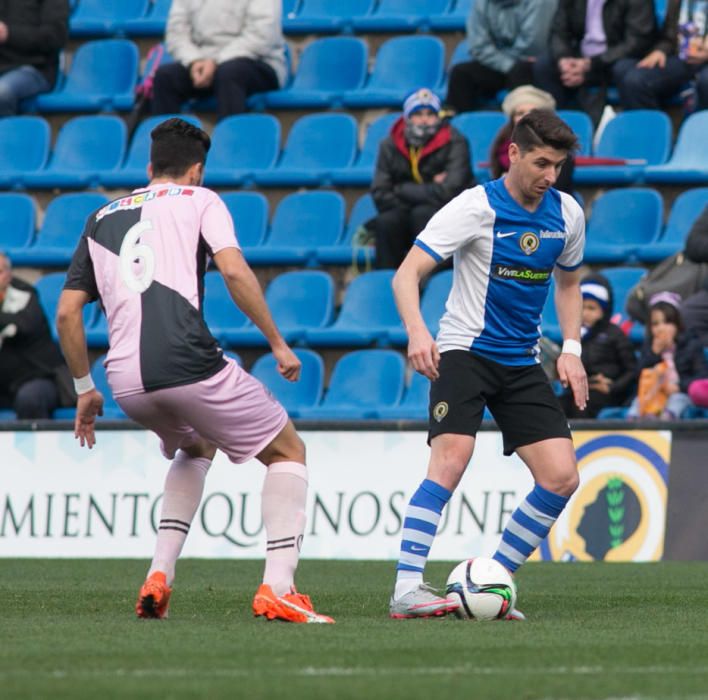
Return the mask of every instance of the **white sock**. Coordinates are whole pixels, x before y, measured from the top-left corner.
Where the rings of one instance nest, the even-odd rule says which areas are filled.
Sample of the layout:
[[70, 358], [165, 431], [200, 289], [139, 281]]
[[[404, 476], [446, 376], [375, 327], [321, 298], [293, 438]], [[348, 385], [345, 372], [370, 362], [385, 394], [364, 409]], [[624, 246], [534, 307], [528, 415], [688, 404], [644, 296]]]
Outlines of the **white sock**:
[[167, 584], [171, 586], [175, 573], [175, 566], [187, 536], [193, 518], [201, 500], [206, 475], [212, 461], [205, 458], [190, 458], [185, 451], [179, 450], [167, 473], [164, 490], [160, 522], [157, 537], [155, 553], [147, 576], [157, 570], [166, 573]]
[[262, 491], [262, 515], [267, 537], [266, 556], [263, 583], [270, 585], [276, 595], [281, 596], [291, 591], [294, 585], [294, 576], [297, 566], [306, 522], [305, 509], [307, 489], [307, 470], [305, 465], [295, 462], [275, 462], [268, 467]]

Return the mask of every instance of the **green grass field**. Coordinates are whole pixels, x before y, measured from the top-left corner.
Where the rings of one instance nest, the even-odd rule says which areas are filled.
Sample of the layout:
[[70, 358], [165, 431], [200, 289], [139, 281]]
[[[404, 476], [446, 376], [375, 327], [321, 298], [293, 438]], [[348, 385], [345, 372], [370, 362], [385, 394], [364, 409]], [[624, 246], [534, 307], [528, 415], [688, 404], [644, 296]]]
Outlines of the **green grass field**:
[[[262, 569], [260, 562], [186, 560], [180, 563], [169, 621], [137, 620], [133, 614], [134, 599], [147, 565], [137, 560], [0, 560], [0, 698], [192, 698], [196, 697], [263, 698], [473, 698], [483, 700], [518, 698], [632, 698], [708, 698], [708, 563], [614, 564], [528, 564], [519, 574], [520, 604], [530, 621], [480, 623], [446, 619], [393, 621], [387, 618], [387, 603], [394, 566], [388, 562], [302, 562], [298, 580], [300, 588], [313, 596], [318, 610], [335, 615], [337, 625], [294, 625], [271, 623], [250, 616], [250, 602]], [[433, 563], [426, 576], [440, 586], [452, 564]]]

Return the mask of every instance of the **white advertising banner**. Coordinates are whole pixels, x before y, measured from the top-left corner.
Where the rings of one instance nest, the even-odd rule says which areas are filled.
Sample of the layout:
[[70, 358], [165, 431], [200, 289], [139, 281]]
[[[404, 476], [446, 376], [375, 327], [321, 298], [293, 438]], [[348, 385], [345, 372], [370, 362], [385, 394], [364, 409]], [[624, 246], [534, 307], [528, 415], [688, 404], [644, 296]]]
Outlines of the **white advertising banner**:
[[[81, 449], [70, 432], [0, 432], [0, 557], [151, 557], [159, 518], [162, 486], [169, 463], [161, 456], [155, 436], [143, 431], [99, 432], [94, 450]], [[312, 432], [301, 432], [307, 447], [310, 481], [303, 558], [397, 559], [403, 515], [409, 498], [425, 475], [429, 452], [424, 432]], [[430, 558], [451, 560], [494, 553], [506, 520], [534, 485], [528, 471], [517, 457], [503, 458], [500, 434], [480, 432], [473, 461], [443, 515]], [[260, 517], [260, 491], [265, 469], [257, 461], [235, 466], [219, 453], [208, 475], [203, 499], [193, 522], [183, 555], [187, 557], [262, 558], [266, 537]], [[640, 468], [615, 445], [602, 445], [601, 462], [592, 461], [593, 447], [584, 439], [584, 459], [591, 479], [589, 497], [620, 499], [624, 486]], [[661, 558], [666, 500], [665, 489], [638, 504], [660, 512], [652, 531], [653, 542], [662, 546], [626, 548], [630, 558]], [[541, 553], [542, 558], [588, 558], [574, 540], [566, 538], [549, 544]], [[654, 440], [669, 445], [670, 433], [647, 433]], [[617, 530], [605, 552], [623, 542]], [[635, 529], [641, 533], [649, 512], [643, 512]], [[605, 520], [595, 515], [590, 520], [602, 529]]]

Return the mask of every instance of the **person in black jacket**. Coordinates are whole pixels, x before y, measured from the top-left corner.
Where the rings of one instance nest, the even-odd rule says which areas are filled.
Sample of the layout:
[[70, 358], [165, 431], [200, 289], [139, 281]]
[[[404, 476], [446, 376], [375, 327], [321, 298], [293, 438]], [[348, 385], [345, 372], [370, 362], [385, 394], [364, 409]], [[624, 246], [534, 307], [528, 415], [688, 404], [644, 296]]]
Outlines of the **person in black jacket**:
[[664, 22], [659, 40], [650, 52], [632, 69], [625, 73], [619, 85], [620, 105], [626, 109], [659, 109], [664, 101], [678, 93], [691, 80], [696, 80], [696, 110], [708, 110], [708, 20], [706, 3], [693, 0], [669, 0]]
[[0, 0], [0, 116], [16, 115], [21, 100], [51, 90], [55, 84], [58, 72], [59, 54], [67, 42], [69, 9], [68, 0]]
[[610, 285], [602, 275], [597, 274], [585, 278], [581, 284], [583, 307], [581, 337], [582, 353], [581, 358], [588, 376], [589, 388], [589, 400], [585, 410], [578, 409], [573, 400], [572, 392], [561, 396], [561, 402], [568, 418], [594, 418], [602, 408], [622, 405], [628, 397], [636, 377], [637, 362], [631, 341], [618, 326], [610, 321], [613, 310], [613, 298]]
[[52, 339], [49, 326], [39, 301], [38, 295], [33, 286], [12, 276], [10, 259], [0, 252], [0, 407], [14, 409], [19, 419], [44, 419], [51, 418], [52, 411], [60, 405], [60, 393], [55, 379], [61, 370], [66, 368], [61, 352]]
[[466, 137], [440, 118], [440, 100], [430, 89], [420, 88], [404, 101], [403, 116], [395, 122], [389, 135], [380, 143], [371, 191], [378, 213], [375, 218], [366, 223], [366, 228], [374, 233], [376, 244], [376, 268], [397, 268], [406, 255], [414, 240], [437, 210], [466, 188], [474, 184], [470, 163], [470, 152]]
[[552, 23], [549, 53], [538, 58], [534, 65], [534, 84], [553, 95], [559, 108], [569, 108], [575, 102], [590, 115], [594, 123], [598, 123], [605, 105], [605, 87], [609, 84], [619, 84], [625, 72], [633, 67], [652, 47], [656, 34], [655, 3], [647, 0], [561, 0]]

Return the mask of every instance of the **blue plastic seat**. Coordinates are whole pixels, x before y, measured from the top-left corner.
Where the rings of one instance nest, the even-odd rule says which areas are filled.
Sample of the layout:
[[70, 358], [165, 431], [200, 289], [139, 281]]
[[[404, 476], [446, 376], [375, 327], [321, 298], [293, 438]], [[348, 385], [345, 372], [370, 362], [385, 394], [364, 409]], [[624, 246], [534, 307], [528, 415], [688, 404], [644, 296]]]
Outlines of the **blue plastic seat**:
[[506, 123], [508, 118], [501, 112], [493, 111], [479, 111], [460, 114], [454, 117], [451, 123], [468, 139], [474, 176], [480, 183], [488, 180], [490, 176], [489, 169], [490, 153], [492, 144], [498, 132]]
[[16, 116], [0, 118], [0, 187], [7, 188], [21, 185], [24, 174], [40, 172], [45, 166], [49, 155], [51, 134], [48, 122], [41, 117], [33, 116]]
[[108, 172], [117, 170], [124, 158], [127, 134], [124, 121], [118, 116], [101, 115], [75, 117], [67, 122], [59, 132], [49, 164], [45, 169], [32, 173], [27, 173], [22, 176], [23, 183], [28, 187], [49, 188], [85, 188], [98, 186], [100, 180]]
[[559, 344], [563, 342], [563, 339], [557, 314], [554, 295], [555, 293], [555, 286], [552, 279], [547, 298], [541, 313], [541, 321], [540, 325], [542, 337]]
[[434, 14], [430, 16], [430, 26], [433, 31], [465, 31], [467, 20], [471, 11], [473, 0], [452, 0], [446, 12], [439, 14]]
[[374, 343], [387, 344], [389, 334], [402, 326], [396, 307], [391, 286], [394, 270], [377, 270], [364, 273], [353, 279], [346, 290], [341, 309], [334, 323], [330, 327], [318, 329], [306, 330], [305, 339], [309, 345], [322, 347], [361, 346], [370, 345]]
[[345, 214], [345, 205], [343, 197], [338, 193], [331, 191], [309, 191], [289, 194], [280, 201], [276, 208], [271, 225], [270, 232], [263, 245], [249, 250], [249, 262], [253, 264], [281, 264], [304, 265], [314, 263], [319, 246], [333, 246], [340, 240], [344, 226]]
[[428, 419], [430, 384], [430, 379], [414, 371], [409, 384], [401, 401], [398, 405], [378, 408], [375, 416], [382, 420], [418, 420], [423, 421]]
[[663, 219], [663, 199], [655, 190], [647, 188], [626, 188], [607, 191], [594, 202], [587, 228], [586, 243], [584, 261], [590, 264], [603, 263], [621, 263], [637, 260], [642, 247], [653, 244], [659, 238]]
[[239, 244], [244, 250], [244, 255], [248, 256], [248, 249], [261, 244], [265, 237], [268, 225], [269, 207], [267, 198], [261, 193], [255, 192], [239, 192], [223, 192], [221, 196], [233, 219]]
[[685, 191], [680, 194], [673, 203], [665, 229], [659, 240], [648, 246], [642, 247], [638, 252], [638, 257], [642, 262], [651, 263], [658, 262], [676, 253], [684, 248], [687, 236], [694, 222], [708, 204], [708, 186]]
[[131, 18], [138, 18], [145, 15], [150, 4], [150, 0], [81, 0], [76, 9], [70, 16], [69, 24], [70, 36], [75, 37], [103, 37], [110, 36], [120, 33], [123, 29], [124, 20]]
[[332, 182], [336, 185], [367, 186], [371, 183], [373, 176], [380, 143], [389, 133], [396, 120], [402, 115], [398, 112], [382, 115], [369, 124], [366, 133], [364, 143], [355, 162], [349, 167], [332, 169], [331, 174]]
[[[600, 270], [601, 274], [605, 276], [609, 283], [612, 290], [614, 302], [614, 314], [620, 313], [623, 319], [626, 315], [627, 298], [631, 290], [639, 281], [642, 276], [646, 273], [646, 269], [642, 267], [619, 266]], [[640, 344], [644, 341], [645, 333], [644, 325], [640, 323], [633, 323], [629, 331], [628, 335], [631, 341], [636, 344]]]
[[8, 255], [12, 261], [16, 261], [16, 252], [20, 253], [31, 245], [34, 240], [36, 215], [34, 201], [29, 195], [22, 193], [0, 193], [0, 250]]
[[105, 355], [102, 355], [93, 362], [91, 366], [91, 375], [97, 390], [102, 394], [104, 399], [103, 414], [103, 420], [123, 420], [128, 418], [118, 404], [113, 396], [107, 377], [104, 365]]
[[138, 126], [131, 140], [126, 157], [120, 168], [103, 171], [99, 173], [100, 183], [106, 187], [124, 187], [137, 188], [145, 185], [148, 181], [146, 168], [150, 158], [151, 132], [157, 125], [172, 117], [177, 116], [201, 128], [202, 124], [200, 119], [193, 115], [181, 114], [179, 115], [157, 115], [146, 118]]
[[673, 153], [668, 162], [662, 165], [653, 165], [646, 168], [644, 174], [646, 182], [655, 183], [704, 184], [708, 179], [708, 160], [705, 155], [705, 147], [701, 148], [700, 144], [705, 145], [708, 128], [708, 110], [703, 110], [692, 114], [684, 121], [679, 131]]
[[234, 337], [244, 328], [252, 325], [247, 316], [237, 307], [230, 294], [221, 274], [215, 270], [209, 270], [204, 277], [203, 317], [211, 333], [219, 343], [229, 345]]
[[353, 163], [357, 147], [357, 122], [350, 114], [336, 113], [338, 114], [309, 114], [297, 120], [292, 127], [279, 161], [276, 166], [268, 170], [259, 171], [255, 175], [255, 180], [259, 185], [272, 186], [313, 186], [330, 184], [332, 170], [336, 168], [348, 167]]
[[397, 351], [382, 349], [351, 351], [339, 359], [333, 370], [328, 389], [320, 406], [309, 409], [301, 409], [300, 416], [306, 419], [337, 420], [362, 420], [376, 418], [378, 410], [398, 404], [403, 393], [405, 364], [402, 356]]
[[450, 0], [379, 0], [373, 12], [365, 16], [355, 18], [353, 22], [354, 29], [359, 32], [410, 32], [418, 30], [426, 32], [430, 30], [430, 14], [439, 15], [444, 14], [450, 3]]
[[137, 46], [131, 41], [123, 39], [105, 39], [83, 43], [79, 46], [75, 54], [65, 82], [57, 90], [37, 96], [35, 104], [39, 112], [75, 112], [126, 111], [132, 109], [134, 102], [134, 91], [138, 74], [139, 55]]
[[362, 39], [354, 37], [331, 37], [318, 39], [307, 45], [301, 57], [293, 80], [287, 88], [268, 92], [264, 96], [266, 107], [273, 109], [324, 109], [341, 107], [344, 92], [361, 88], [367, 75], [368, 55], [368, 46]]
[[355, 108], [382, 107], [400, 108], [405, 97], [416, 89], [425, 86], [434, 89], [440, 82], [443, 74], [445, 53], [442, 41], [436, 37], [419, 35], [421, 36], [402, 36], [391, 38], [381, 45], [376, 55], [374, 68], [363, 88], [346, 92], [343, 101], [345, 106]]
[[302, 363], [301, 375], [298, 381], [292, 382], [287, 380], [278, 372], [276, 360], [271, 352], [259, 358], [254, 364], [250, 373], [257, 379], [262, 382], [283, 406], [292, 418], [299, 418], [302, 409], [314, 408], [321, 400], [324, 387], [324, 364], [322, 359], [315, 351], [299, 348], [294, 351]]
[[299, 7], [296, 12], [289, 15], [283, 14], [283, 31], [288, 34], [313, 34], [318, 35], [332, 33], [352, 33], [354, 29], [354, 19], [369, 15], [375, 5], [375, 0], [338, 0], [334, 2], [330, 0], [301, 0]]
[[672, 133], [671, 121], [665, 112], [658, 110], [631, 110], [619, 114], [605, 126], [593, 155], [600, 157], [625, 159], [629, 161], [637, 160], [637, 164], [617, 165], [598, 165], [576, 166], [574, 173], [574, 184], [618, 184], [642, 181], [646, 167], [665, 163], [671, 151]]
[[[319, 328], [331, 323], [334, 312], [334, 284], [330, 275], [323, 271], [307, 270], [297, 270], [283, 273], [274, 278], [266, 289], [265, 298], [274, 320], [285, 340], [290, 344], [297, 344], [303, 340], [308, 329]], [[237, 346], [268, 346], [267, 340], [254, 325], [250, 324], [232, 333], [228, 340]]]
[[280, 123], [275, 116], [267, 114], [240, 114], [225, 118], [216, 125], [212, 134], [212, 146], [209, 152], [205, 170], [205, 185], [210, 186], [221, 186], [253, 183], [255, 172], [268, 172], [274, 167], [280, 151], [281, 132]]
[[[66, 276], [65, 272], [56, 272], [47, 274], [39, 278], [35, 283], [35, 288], [38, 294], [40, 304], [48, 322], [54, 340], [58, 342], [58, 335], [55, 321], [58, 301], [64, 285]], [[97, 304], [90, 303], [84, 306], [83, 317], [85, 330], [91, 328], [94, 324]]]
[[151, 0], [148, 4], [145, 13], [141, 16], [137, 16], [125, 18], [120, 24], [121, 29], [129, 36], [150, 36], [161, 37], [165, 34], [167, 19], [172, 2], [172, 0]]
[[577, 136], [579, 141], [579, 148], [577, 153], [584, 155], [590, 155], [592, 147], [593, 135], [593, 128], [592, 121], [587, 113], [579, 110], [559, 110], [557, 113], [560, 118], [564, 120]]
[[324, 265], [337, 265], [357, 263], [365, 264], [373, 261], [375, 254], [374, 246], [369, 246], [365, 249], [360, 247], [355, 251], [353, 247], [353, 238], [359, 226], [375, 216], [377, 211], [371, 195], [367, 193], [358, 198], [353, 206], [348, 220], [343, 238], [336, 245], [318, 246], [316, 253], [317, 263]]
[[54, 198], [47, 207], [43, 222], [38, 232], [34, 244], [18, 252], [16, 264], [43, 266], [65, 266], [69, 264], [85, 227], [88, 216], [110, 201], [105, 195], [95, 192], [82, 192], [80, 193], [64, 193]]

